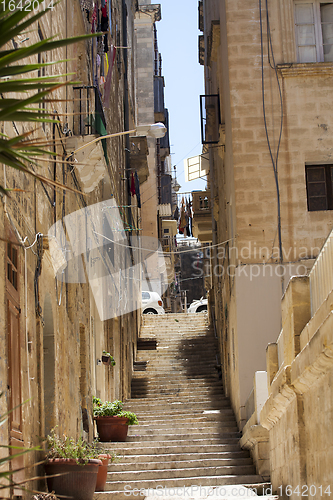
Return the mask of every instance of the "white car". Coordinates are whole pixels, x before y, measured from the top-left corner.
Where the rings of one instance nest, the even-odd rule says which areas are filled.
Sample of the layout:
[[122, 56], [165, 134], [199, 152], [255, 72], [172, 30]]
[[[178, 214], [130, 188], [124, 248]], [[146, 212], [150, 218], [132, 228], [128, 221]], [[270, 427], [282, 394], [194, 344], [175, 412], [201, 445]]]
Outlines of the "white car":
[[189, 307], [187, 311], [189, 313], [193, 313], [206, 312], [207, 310], [208, 303], [208, 299], [201, 297], [200, 300], [194, 300]]
[[161, 298], [159, 294], [155, 292], [149, 291], [142, 291], [142, 314], [165, 314], [165, 311], [163, 307], [163, 303]]

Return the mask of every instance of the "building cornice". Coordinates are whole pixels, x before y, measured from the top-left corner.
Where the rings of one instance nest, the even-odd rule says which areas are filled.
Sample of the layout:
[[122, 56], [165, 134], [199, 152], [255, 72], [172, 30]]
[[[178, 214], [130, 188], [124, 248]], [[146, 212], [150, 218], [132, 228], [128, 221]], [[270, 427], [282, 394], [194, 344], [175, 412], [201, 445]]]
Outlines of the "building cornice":
[[161, 5], [159, 4], [147, 4], [145, 5], [139, 5], [138, 8], [138, 12], [144, 14], [152, 16], [153, 22], [157, 22], [161, 20]]

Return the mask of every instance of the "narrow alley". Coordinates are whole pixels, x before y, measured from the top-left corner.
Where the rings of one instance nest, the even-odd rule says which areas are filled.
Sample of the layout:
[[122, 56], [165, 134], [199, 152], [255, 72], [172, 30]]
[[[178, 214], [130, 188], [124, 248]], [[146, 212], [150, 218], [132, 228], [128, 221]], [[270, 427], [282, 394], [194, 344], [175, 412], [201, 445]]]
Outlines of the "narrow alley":
[[241, 435], [238, 431], [235, 418], [228, 399], [224, 395], [221, 381], [217, 372], [216, 340], [207, 323], [207, 314], [183, 314], [153, 315], [144, 316], [140, 340], [141, 345], [147, 344], [147, 348], [137, 352], [138, 366], [147, 368], [135, 372], [132, 384], [132, 398], [125, 403], [125, 409], [136, 412], [140, 425], [130, 427], [127, 442], [107, 444], [110, 449], [122, 455], [120, 461], [109, 466], [108, 478], [105, 492], [96, 494], [96, 498], [102, 499], [121, 498], [128, 496], [145, 496], [143, 490], [157, 490], [161, 496], [161, 490], [193, 487], [193, 491], [206, 491], [211, 487], [242, 484], [257, 490], [260, 494], [269, 487], [261, 476], [257, 475], [248, 451], [241, 450], [239, 440]]

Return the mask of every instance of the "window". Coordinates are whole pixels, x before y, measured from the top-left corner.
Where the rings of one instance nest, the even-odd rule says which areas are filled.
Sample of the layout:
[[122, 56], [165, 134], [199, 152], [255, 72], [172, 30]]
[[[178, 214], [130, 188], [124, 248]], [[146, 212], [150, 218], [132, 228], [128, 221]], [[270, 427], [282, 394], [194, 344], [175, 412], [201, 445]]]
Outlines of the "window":
[[313, 165], [309, 166], [306, 166], [306, 179], [307, 193], [308, 211], [314, 211], [333, 210], [333, 165]]
[[17, 249], [12, 244], [8, 242], [7, 245], [7, 278], [8, 280], [15, 289], [16, 290], [18, 290], [18, 256]]
[[295, 23], [296, 33], [297, 59], [299, 63], [322, 62], [333, 62], [333, 2], [326, 2], [302, 0], [295, 2]]

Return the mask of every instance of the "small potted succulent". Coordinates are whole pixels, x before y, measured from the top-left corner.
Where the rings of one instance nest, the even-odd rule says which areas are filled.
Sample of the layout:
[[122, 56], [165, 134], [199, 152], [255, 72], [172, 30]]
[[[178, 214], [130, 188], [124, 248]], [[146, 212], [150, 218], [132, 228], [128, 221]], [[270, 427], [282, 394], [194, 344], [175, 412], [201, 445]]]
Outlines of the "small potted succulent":
[[95, 490], [98, 471], [102, 463], [98, 458], [100, 451], [96, 448], [96, 444], [88, 444], [81, 437], [76, 441], [72, 438], [65, 435], [59, 437], [53, 429], [47, 439], [48, 451], [46, 461], [44, 465], [48, 487], [49, 491], [61, 496], [73, 497], [79, 500], [92, 500]]
[[97, 429], [100, 441], [105, 442], [119, 441], [121, 442], [126, 441], [129, 425], [135, 425], [139, 423], [135, 414], [131, 412], [123, 410], [123, 403], [118, 400], [111, 402], [107, 401], [103, 403], [99, 398], [93, 397], [93, 410], [94, 420], [96, 421]]
[[102, 359], [102, 363], [106, 365], [116, 366], [115, 365], [115, 361], [112, 355], [108, 352], [104, 350], [103, 349]]

